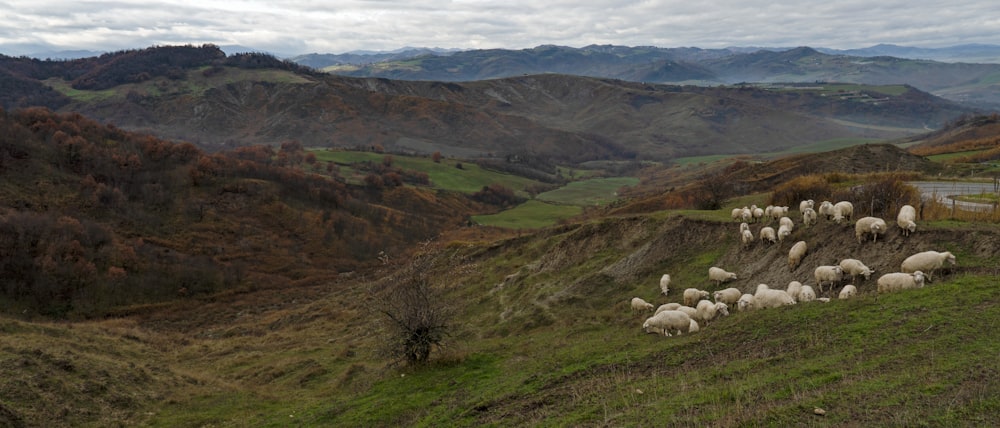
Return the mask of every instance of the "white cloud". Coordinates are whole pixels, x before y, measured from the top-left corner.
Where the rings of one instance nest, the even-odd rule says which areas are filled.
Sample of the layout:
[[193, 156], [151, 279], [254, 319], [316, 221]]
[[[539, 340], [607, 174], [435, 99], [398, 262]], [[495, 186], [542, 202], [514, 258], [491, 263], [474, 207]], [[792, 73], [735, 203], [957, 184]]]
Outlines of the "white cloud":
[[43, 45], [98, 50], [139, 48], [157, 44], [199, 43], [236, 44], [280, 53], [339, 52], [361, 49], [388, 50], [406, 46], [462, 48], [526, 48], [544, 44], [575, 46], [598, 44], [717, 47], [734, 46], [810, 46], [853, 48], [882, 43], [935, 47], [967, 43], [1000, 43], [1000, 20], [991, 1], [950, 1], [853, 0], [821, 2], [741, 0], [551, 1], [510, 0], [505, 2], [474, 0], [431, 1], [373, 0], [264, 2], [203, 0], [198, 2], [140, 1], [94, 1], [8, 0], [0, 4], [0, 53], [17, 54], [18, 47]]

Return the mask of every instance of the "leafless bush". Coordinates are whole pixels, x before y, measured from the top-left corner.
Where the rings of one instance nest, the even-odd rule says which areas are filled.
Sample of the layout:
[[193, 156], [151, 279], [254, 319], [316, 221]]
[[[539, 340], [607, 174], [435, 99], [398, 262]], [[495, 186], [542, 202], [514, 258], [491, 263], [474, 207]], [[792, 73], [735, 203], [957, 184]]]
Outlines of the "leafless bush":
[[410, 273], [403, 276], [401, 280], [391, 279], [382, 282], [382, 285], [372, 290], [373, 309], [382, 315], [384, 340], [384, 352], [395, 362], [404, 362], [408, 364], [417, 364], [427, 362], [433, 350], [442, 348], [445, 341], [451, 334], [452, 328], [451, 322], [452, 314], [451, 308], [440, 295], [422, 275]]

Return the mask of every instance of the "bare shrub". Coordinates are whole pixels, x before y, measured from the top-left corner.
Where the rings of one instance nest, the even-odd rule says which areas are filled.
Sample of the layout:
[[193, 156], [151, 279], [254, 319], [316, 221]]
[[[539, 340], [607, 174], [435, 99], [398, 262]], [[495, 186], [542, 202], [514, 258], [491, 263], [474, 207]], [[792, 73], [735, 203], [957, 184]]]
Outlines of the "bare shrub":
[[372, 289], [372, 308], [382, 315], [384, 340], [382, 344], [384, 353], [390, 357], [394, 363], [403, 362], [411, 365], [427, 362], [433, 350], [442, 348], [445, 341], [451, 334], [452, 311], [438, 291], [433, 288], [424, 276], [410, 272], [401, 279], [389, 278]]

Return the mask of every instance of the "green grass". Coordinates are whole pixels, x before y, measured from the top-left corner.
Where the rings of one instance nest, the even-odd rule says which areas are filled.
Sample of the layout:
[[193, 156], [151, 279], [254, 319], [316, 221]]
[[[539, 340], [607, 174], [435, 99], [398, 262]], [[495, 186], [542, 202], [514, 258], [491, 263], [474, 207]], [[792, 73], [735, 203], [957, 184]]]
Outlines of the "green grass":
[[697, 156], [674, 158], [672, 162], [679, 165], [684, 166], [713, 163], [718, 161], [730, 159], [738, 155], [722, 154], [718, 155], [711, 155]]
[[937, 162], [947, 162], [954, 159], [983, 152], [989, 150], [989, 149], [981, 149], [965, 151], [948, 153], [926, 156], [929, 160]]
[[810, 153], [818, 153], [831, 151], [848, 147], [871, 143], [876, 143], [882, 141], [878, 139], [860, 138], [837, 138], [799, 146], [790, 149], [778, 152], [770, 152], [763, 155], [767, 157], [779, 157], [793, 154]]
[[514, 208], [496, 214], [472, 216], [472, 220], [478, 224], [515, 229], [535, 229], [550, 226], [561, 220], [576, 216], [582, 212], [582, 207], [575, 205], [564, 205], [548, 203], [537, 200], [530, 200]]
[[584, 206], [599, 205], [605, 205], [617, 199], [619, 188], [637, 185], [640, 179], [633, 177], [617, 177], [615, 178], [598, 178], [572, 182], [561, 188], [539, 194], [536, 199], [546, 202]]

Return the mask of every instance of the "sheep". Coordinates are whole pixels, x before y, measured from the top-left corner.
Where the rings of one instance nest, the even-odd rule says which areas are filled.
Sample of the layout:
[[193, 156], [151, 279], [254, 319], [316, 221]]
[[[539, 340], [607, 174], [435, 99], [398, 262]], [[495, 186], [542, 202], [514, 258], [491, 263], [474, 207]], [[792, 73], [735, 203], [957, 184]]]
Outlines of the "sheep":
[[835, 204], [834, 204], [832, 209], [833, 219], [837, 224], [840, 224], [842, 220], [846, 220], [850, 221], [853, 216], [853, 212], [854, 208], [852, 203], [847, 201], [841, 201]]
[[680, 311], [686, 313], [687, 315], [693, 319], [697, 318], [698, 314], [697, 313], [697, 309], [693, 307], [689, 306], [680, 306], [674, 310]]
[[738, 279], [736, 273], [725, 271], [724, 269], [713, 266], [709, 268], [708, 273], [710, 281], [715, 281], [719, 285], [724, 282]]
[[785, 238], [790, 236], [791, 234], [792, 229], [786, 225], [780, 225], [777, 233], [779, 242], [783, 242]]
[[857, 275], [862, 275], [866, 281], [869, 279], [874, 270], [863, 264], [860, 260], [847, 258], [840, 261], [839, 265], [844, 273], [850, 275], [852, 280], [855, 280]]
[[774, 228], [767, 226], [769, 227], [764, 227], [760, 229], [759, 235], [760, 239], [763, 244], [773, 244], [777, 243], [777, 237]]
[[794, 299], [784, 290], [777, 290], [771, 289], [765, 284], [759, 284], [757, 289], [753, 297], [752, 305], [754, 309], [760, 309], [777, 307], [787, 305], [792, 305], [796, 303]]
[[817, 223], [817, 215], [816, 211], [811, 208], [806, 208], [802, 213], [803, 221], [802, 219], [803, 225], [808, 227], [813, 225]]
[[742, 243], [744, 248], [749, 248], [754, 242], [754, 236], [750, 230], [745, 230], [741, 232], [741, 237]]
[[799, 302], [808, 302], [816, 300], [817, 298], [815, 290], [809, 285], [803, 285], [800, 292], [798, 297], [796, 300]]
[[714, 300], [719, 303], [724, 303], [728, 305], [733, 305], [735, 306], [742, 294], [740, 290], [736, 288], [727, 288], [727, 289], [715, 291], [713, 295]]
[[727, 304], [720, 302], [714, 303], [707, 300], [701, 300], [696, 307], [697, 317], [693, 318], [700, 323], [698, 324], [706, 324], [711, 321], [720, 316], [728, 316], [729, 314]]
[[789, 207], [785, 206], [774, 206], [771, 211], [771, 218], [777, 220], [782, 217], [787, 216]]
[[875, 217], [863, 217], [856, 222], [855, 231], [856, 237], [859, 243], [863, 242], [864, 238], [867, 234], [871, 234], [873, 237], [873, 242], [877, 242], [877, 236], [885, 233], [887, 226], [883, 219]]
[[834, 206], [831, 202], [827, 201], [823, 201], [820, 205], [818, 210], [818, 214], [826, 217], [827, 220], [831, 220], [833, 216], [833, 206]]
[[633, 312], [640, 311], [652, 311], [655, 306], [638, 297], [631, 298], [631, 308]]
[[797, 301], [799, 301], [799, 297], [801, 293], [803, 286], [801, 282], [792, 280], [787, 286], [786, 291], [791, 297]]
[[753, 295], [748, 293], [744, 293], [740, 298], [737, 303], [737, 309], [740, 311], [745, 311], [753, 309]]
[[823, 284], [828, 283], [834, 286], [843, 280], [843, 269], [839, 266], [829, 266], [825, 265], [816, 267], [814, 271], [814, 276], [817, 282], [817, 285], [822, 293], [823, 290]]
[[663, 274], [659, 282], [660, 290], [663, 295], [668, 295], [671, 278], [669, 274]]
[[671, 303], [667, 303], [659, 306], [654, 313], [654, 315], [667, 310], [676, 310], [683, 305], [679, 304], [681, 303], [672, 302]]
[[848, 284], [843, 287], [840, 292], [838, 296], [839, 299], [847, 299], [856, 296], [857, 292], [857, 287], [851, 284]]
[[703, 299], [708, 298], [710, 292], [694, 288], [688, 288], [684, 290], [683, 297], [683, 301], [685, 306], [689, 306], [694, 307], [699, 300]]
[[772, 217], [772, 212], [774, 208], [774, 206], [772, 205], [768, 205], [764, 210], [764, 215], [767, 219], [771, 219]]
[[741, 233], [745, 231], [751, 230], [750, 229], [749, 224], [746, 222], [742, 222], [740, 225], [739, 229]]
[[794, 271], [808, 251], [806, 241], [798, 241], [793, 245], [789, 251], [788, 263], [790, 270]]
[[735, 221], [742, 221], [742, 215], [743, 209], [741, 208], [733, 208], [731, 214], [732, 219]]
[[792, 220], [788, 217], [784, 216], [779, 219], [779, 227], [782, 226], [787, 226], [790, 231], [795, 229], [794, 228], [794, 224]]
[[916, 215], [916, 211], [914, 207], [910, 205], [905, 205], [901, 207], [897, 216], [897, 224], [904, 236], [908, 236], [915, 231], [916, 225], [915, 221]]
[[752, 207], [752, 214], [755, 222], [757, 222], [761, 221], [764, 216], [764, 209], [758, 207], [754, 207], [753, 209]]
[[804, 200], [800, 202], [799, 206], [799, 210], [800, 212], [804, 212], [808, 209], [813, 209], [814, 207], [814, 201], [810, 199], [808, 200]]
[[901, 271], [905, 273], [913, 273], [917, 271], [927, 272], [926, 275], [928, 281], [932, 281], [932, 276], [934, 272], [942, 267], [946, 261], [953, 266], [956, 264], [956, 258], [950, 251], [938, 252], [933, 250], [914, 254], [906, 258], [901, 264]]
[[745, 207], [743, 207], [741, 213], [741, 220], [744, 222], [749, 222], [753, 220], [752, 212], [749, 208]]
[[668, 336], [673, 332], [680, 334], [690, 332], [690, 328], [692, 324], [692, 318], [686, 313], [679, 311], [665, 311], [646, 319], [642, 327], [646, 333], [656, 332]]
[[912, 273], [895, 272], [882, 275], [877, 281], [877, 289], [878, 293], [883, 293], [897, 291], [906, 289], [921, 288], [924, 286], [924, 274], [919, 270]]
[[692, 319], [690, 322], [688, 333], [692, 333], [700, 331], [700, 329], [699, 325], [696, 321]]

